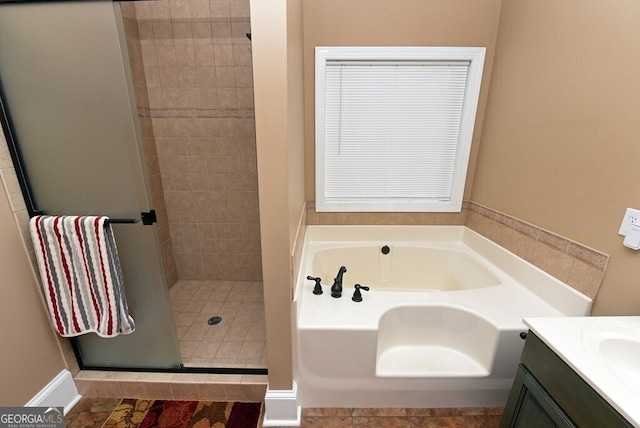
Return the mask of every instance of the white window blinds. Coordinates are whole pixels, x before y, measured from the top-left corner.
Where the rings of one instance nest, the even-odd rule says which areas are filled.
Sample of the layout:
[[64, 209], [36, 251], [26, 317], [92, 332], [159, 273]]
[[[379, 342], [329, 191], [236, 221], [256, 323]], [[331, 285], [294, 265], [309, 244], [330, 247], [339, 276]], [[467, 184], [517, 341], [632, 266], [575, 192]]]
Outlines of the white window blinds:
[[[333, 58], [329, 55], [323, 59], [324, 72], [322, 88], [317, 88], [323, 105], [316, 124], [317, 128], [317, 183], [316, 208], [327, 211], [452, 211], [460, 209], [469, 150], [461, 142], [461, 137], [470, 137], [469, 132], [462, 129], [465, 118], [469, 77], [471, 62], [469, 58], [354, 58]], [[462, 176], [462, 189], [456, 179]], [[475, 117], [475, 104], [471, 123]]]

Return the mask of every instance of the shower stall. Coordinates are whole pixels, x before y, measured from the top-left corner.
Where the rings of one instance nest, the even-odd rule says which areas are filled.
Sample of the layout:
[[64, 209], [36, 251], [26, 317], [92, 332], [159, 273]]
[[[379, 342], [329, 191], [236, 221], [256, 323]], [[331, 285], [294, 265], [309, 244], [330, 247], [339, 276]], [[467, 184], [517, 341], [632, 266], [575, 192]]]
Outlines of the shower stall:
[[102, 0], [58, 2], [0, 2], [0, 74], [1, 118], [29, 215], [106, 215], [112, 218], [136, 218], [155, 212], [156, 224], [113, 224], [129, 306], [137, 328], [133, 334], [106, 339], [88, 333], [72, 340], [81, 368], [99, 369], [265, 373], [266, 368], [253, 100], [248, 1], [140, 1], [119, 3]]

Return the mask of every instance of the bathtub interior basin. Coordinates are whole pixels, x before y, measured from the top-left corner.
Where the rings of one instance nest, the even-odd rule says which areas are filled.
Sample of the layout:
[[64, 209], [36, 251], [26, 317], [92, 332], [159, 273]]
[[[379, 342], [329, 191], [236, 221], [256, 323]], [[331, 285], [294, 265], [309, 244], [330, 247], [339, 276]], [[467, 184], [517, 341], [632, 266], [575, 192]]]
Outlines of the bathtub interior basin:
[[498, 342], [499, 330], [490, 323], [478, 315], [463, 309], [449, 306], [433, 306], [429, 307], [405, 306], [391, 309], [382, 316], [379, 323], [376, 365], [376, 376], [381, 377], [482, 377], [490, 374]]
[[380, 243], [360, 246], [338, 247], [318, 251], [315, 256], [312, 269], [313, 275], [322, 278], [324, 284], [331, 284], [341, 265], [348, 269], [343, 278], [346, 284], [358, 283], [380, 290], [404, 291], [413, 290], [449, 291], [488, 287], [500, 284], [500, 279], [486, 267], [468, 253], [460, 250], [425, 246], [399, 245]]

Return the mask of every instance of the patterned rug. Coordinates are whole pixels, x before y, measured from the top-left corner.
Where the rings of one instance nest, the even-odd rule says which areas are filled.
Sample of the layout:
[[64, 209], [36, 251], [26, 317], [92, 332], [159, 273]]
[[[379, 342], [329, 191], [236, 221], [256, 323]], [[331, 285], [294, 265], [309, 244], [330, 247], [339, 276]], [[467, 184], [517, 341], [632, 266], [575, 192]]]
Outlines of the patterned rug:
[[149, 428], [154, 427], [165, 428], [257, 428], [261, 413], [262, 403], [191, 401], [123, 399], [110, 416], [103, 426], [105, 428]]

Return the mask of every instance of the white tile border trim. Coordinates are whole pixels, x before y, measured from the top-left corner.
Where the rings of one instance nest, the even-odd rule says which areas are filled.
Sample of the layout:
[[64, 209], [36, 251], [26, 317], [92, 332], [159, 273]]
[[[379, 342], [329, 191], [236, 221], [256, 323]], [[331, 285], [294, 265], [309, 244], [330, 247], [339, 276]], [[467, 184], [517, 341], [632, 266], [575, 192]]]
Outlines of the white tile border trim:
[[25, 407], [64, 407], [64, 413], [67, 414], [80, 399], [81, 395], [79, 394], [70, 371], [64, 369], [55, 377], [39, 392], [30, 400], [25, 405]]
[[265, 396], [265, 410], [264, 414], [263, 427], [290, 426], [299, 427], [301, 423], [301, 406], [298, 405], [297, 396], [297, 384], [294, 380], [292, 390], [271, 390], [268, 386]]

